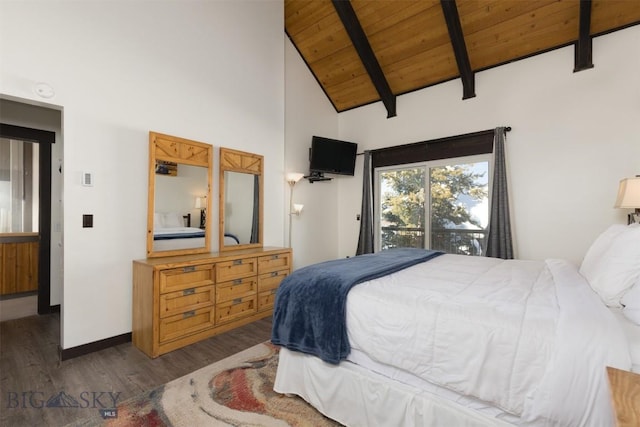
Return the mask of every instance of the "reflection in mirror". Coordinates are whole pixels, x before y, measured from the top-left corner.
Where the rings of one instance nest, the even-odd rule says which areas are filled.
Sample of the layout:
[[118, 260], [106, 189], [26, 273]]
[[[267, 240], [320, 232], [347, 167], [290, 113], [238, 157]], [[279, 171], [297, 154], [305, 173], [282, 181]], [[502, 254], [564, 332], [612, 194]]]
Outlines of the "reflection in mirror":
[[212, 145], [154, 132], [149, 132], [149, 185], [147, 219], [147, 257], [154, 257], [206, 253], [210, 251], [211, 227], [209, 218], [206, 214], [211, 205], [211, 194], [213, 154]]
[[258, 192], [259, 176], [251, 174], [228, 171], [224, 171], [225, 193], [225, 227], [224, 231], [226, 244], [249, 244], [258, 243], [259, 229], [259, 194]]
[[263, 156], [257, 154], [224, 148], [220, 148], [220, 164], [219, 185], [220, 193], [219, 216], [219, 239], [221, 251], [262, 247], [263, 224], [262, 226], [263, 208]]
[[[201, 217], [205, 212], [206, 204], [202, 204], [201, 198], [207, 194], [208, 180], [207, 176], [208, 168], [174, 163], [174, 167], [166, 171], [162, 168], [156, 168], [156, 174], [153, 240], [153, 251], [162, 251], [201, 248], [205, 248], [205, 227]], [[163, 168], [167, 162], [163, 162]]]

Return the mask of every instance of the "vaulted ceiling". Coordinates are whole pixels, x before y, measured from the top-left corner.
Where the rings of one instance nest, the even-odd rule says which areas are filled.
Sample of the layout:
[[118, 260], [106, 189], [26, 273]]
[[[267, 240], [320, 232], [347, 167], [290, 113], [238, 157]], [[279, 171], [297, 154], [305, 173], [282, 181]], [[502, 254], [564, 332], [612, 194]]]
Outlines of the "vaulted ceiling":
[[[302, 0], [285, 0], [285, 30], [288, 35], [336, 110], [340, 112], [379, 101], [384, 102], [389, 118], [396, 115], [395, 102], [398, 95], [454, 79], [460, 79], [462, 99], [475, 97], [475, 73], [483, 70], [564, 46], [575, 45], [575, 72], [598, 66], [597, 52], [592, 56], [591, 41], [593, 37], [640, 23], [640, 0]], [[639, 47], [628, 55], [639, 55]]]

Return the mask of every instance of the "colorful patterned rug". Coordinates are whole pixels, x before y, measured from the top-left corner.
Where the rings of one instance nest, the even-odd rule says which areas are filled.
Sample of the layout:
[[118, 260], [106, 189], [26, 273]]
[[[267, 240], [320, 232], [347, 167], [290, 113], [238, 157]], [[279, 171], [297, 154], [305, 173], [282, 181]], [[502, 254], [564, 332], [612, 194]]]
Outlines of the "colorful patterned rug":
[[273, 386], [278, 360], [278, 348], [268, 343], [263, 343], [201, 369], [120, 404], [114, 412], [102, 414], [105, 418], [97, 417], [71, 424], [75, 427], [100, 426], [158, 426], [244, 426], [339, 426], [341, 425], [325, 417], [297, 396], [290, 397], [273, 392]]

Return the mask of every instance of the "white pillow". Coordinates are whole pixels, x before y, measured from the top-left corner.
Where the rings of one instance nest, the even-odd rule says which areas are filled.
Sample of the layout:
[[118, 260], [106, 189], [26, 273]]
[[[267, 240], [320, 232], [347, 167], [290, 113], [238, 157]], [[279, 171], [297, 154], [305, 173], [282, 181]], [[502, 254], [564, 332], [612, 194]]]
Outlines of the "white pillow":
[[586, 277], [592, 275], [595, 270], [597, 270], [601, 258], [610, 247], [615, 238], [628, 228], [627, 226], [620, 224], [616, 224], [609, 227], [597, 237], [588, 250], [582, 262], [579, 270], [582, 275]]
[[174, 212], [164, 213], [163, 222], [163, 226], [166, 228], [180, 228], [184, 227], [184, 221], [183, 216], [178, 213]]
[[626, 317], [633, 322], [638, 325], [640, 325], [640, 276], [635, 284], [626, 293], [621, 299], [621, 303], [624, 307], [622, 311], [625, 316]]
[[154, 229], [158, 229], [163, 228], [163, 220], [162, 222], [163, 215], [160, 213], [156, 213], [158, 212], [154, 213]]
[[[628, 226], [624, 226], [618, 233], [618, 227], [612, 226], [597, 239], [587, 253], [579, 271], [588, 281], [593, 290], [597, 292], [605, 304], [611, 307], [620, 307], [620, 300], [626, 291], [633, 286], [640, 275], [640, 224], [635, 224]], [[611, 242], [607, 245], [608, 239]]]

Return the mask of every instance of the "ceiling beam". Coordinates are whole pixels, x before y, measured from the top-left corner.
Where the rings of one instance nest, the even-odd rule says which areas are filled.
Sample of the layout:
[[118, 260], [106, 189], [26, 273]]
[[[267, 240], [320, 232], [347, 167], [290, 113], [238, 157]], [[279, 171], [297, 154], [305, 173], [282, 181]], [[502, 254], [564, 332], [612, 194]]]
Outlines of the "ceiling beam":
[[457, 7], [455, 0], [441, 0], [441, 4], [455, 56], [463, 86], [463, 99], [475, 97], [475, 76], [470, 64], [468, 53], [461, 25]]
[[392, 92], [380, 65], [373, 51], [351, 4], [349, 0], [332, 0], [333, 5], [345, 28], [361, 60], [387, 111], [387, 118], [396, 117], [396, 97]]
[[592, 38], [590, 34], [592, 0], [580, 0], [579, 31], [579, 36], [575, 46], [575, 51], [574, 72], [577, 72], [592, 68], [594, 67], [592, 60]]

